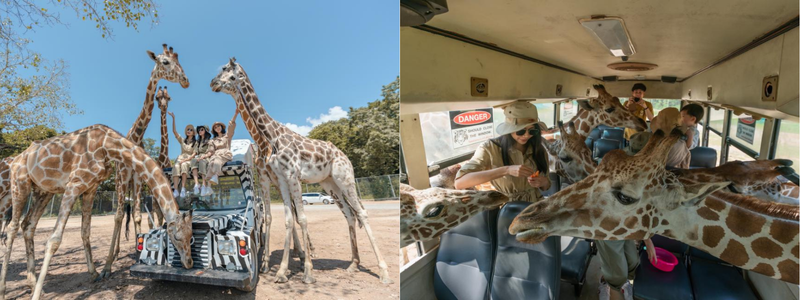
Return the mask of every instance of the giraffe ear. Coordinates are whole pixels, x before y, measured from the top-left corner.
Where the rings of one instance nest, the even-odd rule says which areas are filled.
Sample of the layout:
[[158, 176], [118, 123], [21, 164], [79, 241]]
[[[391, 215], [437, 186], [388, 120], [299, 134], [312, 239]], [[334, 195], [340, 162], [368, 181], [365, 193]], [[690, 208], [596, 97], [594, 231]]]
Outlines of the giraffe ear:
[[683, 206], [692, 206], [696, 205], [696, 203], [705, 198], [712, 193], [728, 186], [730, 182], [725, 181], [723, 182], [699, 183], [683, 184], [683, 192], [684, 196], [681, 202]]
[[148, 50], [146, 51], [148, 55], [153, 61], [158, 62], [158, 61], [155, 54], [151, 51]]

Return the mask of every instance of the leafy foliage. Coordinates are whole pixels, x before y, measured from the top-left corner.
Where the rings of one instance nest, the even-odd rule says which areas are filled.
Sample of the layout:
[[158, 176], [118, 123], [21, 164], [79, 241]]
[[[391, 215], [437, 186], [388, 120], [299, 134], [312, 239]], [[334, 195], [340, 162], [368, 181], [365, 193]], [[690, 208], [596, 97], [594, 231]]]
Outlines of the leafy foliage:
[[64, 134], [63, 132], [60, 133], [49, 127], [42, 125], [39, 125], [26, 129], [3, 134], [0, 132], [0, 138], [1, 142], [9, 147], [0, 150], [0, 158], [3, 158], [16, 155], [27, 149], [32, 142], [45, 139], [59, 135]]
[[312, 138], [329, 141], [335, 145], [347, 155], [354, 167], [355, 177], [364, 177], [391, 174], [397, 174], [399, 165], [399, 78], [396, 78], [393, 82], [382, 87], [382, 99], [371, 102], [365, 107], [355, 108], [351, 107], [347, 119], [341, 119], [320, 124], [310, 131], [308, 136]]

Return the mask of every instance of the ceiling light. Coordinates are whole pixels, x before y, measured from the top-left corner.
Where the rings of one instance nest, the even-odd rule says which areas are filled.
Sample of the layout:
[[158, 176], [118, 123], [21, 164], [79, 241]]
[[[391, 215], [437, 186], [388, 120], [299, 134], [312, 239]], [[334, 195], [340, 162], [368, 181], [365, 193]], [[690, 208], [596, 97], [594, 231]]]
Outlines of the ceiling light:
[[594, 35], [594, 36], [598, 38], [603, 45], [608, 48], [612, 55], [616, 57], [621, 57], [630, 56], [636, 52], [624, 23], [624, 22], [621, 18], [600, 16], [589, 19], [582, 19], [578, 21]]

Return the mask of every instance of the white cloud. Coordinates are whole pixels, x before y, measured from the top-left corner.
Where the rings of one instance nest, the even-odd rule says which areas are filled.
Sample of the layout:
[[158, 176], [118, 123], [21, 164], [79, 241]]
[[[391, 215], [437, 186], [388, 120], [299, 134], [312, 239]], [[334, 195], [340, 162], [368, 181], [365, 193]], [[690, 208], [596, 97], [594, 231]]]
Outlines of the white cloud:
[[336, 120], [348, 117], [348, 112], [343, 110], [340, 106], [335, 106], [328, 109], [328, 114], [320, 114], [319, 118], [315, 119], [310, 117], [306, 119], [307, 122], [312, 124], [312, 126], [316, 126], [325, 122]]
[[295, 124], [289, 123], [287, 123], [283, 124], [291, 130], [303, 136], [307, 136], [310, 131], [311, 131], [312, 127], [310, 126], [300, 126]]
[[320, 114], [319, 118], [315, 118], [309, 117], [305, 120], [311, 125], [299, 125], [290, 123], [283, 124], [293, 131], [306, 137], [310, 131], [315, 127], [323, 123], [340, 119], [348, 117], [348, 112], [344, 110], [339, 106], [335, 106], [328, 109], [328, 114]]

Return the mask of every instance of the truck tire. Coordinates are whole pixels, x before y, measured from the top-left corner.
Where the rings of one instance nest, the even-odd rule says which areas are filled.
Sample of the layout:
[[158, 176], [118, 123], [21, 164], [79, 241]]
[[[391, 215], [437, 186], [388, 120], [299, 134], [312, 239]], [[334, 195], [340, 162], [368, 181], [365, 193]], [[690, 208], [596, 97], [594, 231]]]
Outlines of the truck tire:
[[260, 262], [259, 251], [252, 252], [252, 246], [249, 250], [251, 255], [251, 264], [250, 264], [252, 268], [251, 273], [251, 279], [249, 284], [243, 288], [236, 288], [242, 291], [249, 292], [253, 291], [257, 287], [260, 276], [259, 275], [259, 271], [258, 267]]

